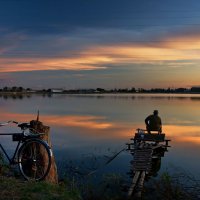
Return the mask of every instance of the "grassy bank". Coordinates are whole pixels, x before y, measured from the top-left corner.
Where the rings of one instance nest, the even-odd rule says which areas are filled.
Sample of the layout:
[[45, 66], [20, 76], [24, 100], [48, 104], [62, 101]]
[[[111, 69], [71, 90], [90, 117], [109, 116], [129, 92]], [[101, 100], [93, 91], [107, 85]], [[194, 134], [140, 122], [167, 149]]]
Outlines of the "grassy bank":
[[[122, 200], [126, 199], [127, 195], [127, 190], [122, 190], [123, 181], [121, 177], [114, 175], [105, 178], [97, 188], [95, 185], [90, 185], [86, 184], [82, 185], [82, 190], [77, 190], [77, 187], [70, 187], [71, 182], [66, 183], [62, 182], [57, 185], [50, 184], [46, 182], [29, 182], [13, 177], [0, 176], [0, 200]], [[152, 180], [147, 184], [145, 184], [142, 197], [143, 200], [161, 200], [159, 199], [168, 200], [194, 200], [199, 199], [200, 185], [196, 181], [192, 180], [189, 188], [185, 187], [182, 181], [180, 183], [178, 178], [173, 179], [168, 173], [164, 173], [157, 179]], [[187, 183], [189, 181], [186, 179]]]
[[78, 190], [73, 189], [69, 189], [68, 185], [64, 182], [60, 182], [59, 184], [53, 184], [42, 181], [40, 182], [30, 181], [26, 181], [22, 179], [21, 175], [17, 169], [13, 166], [13, 167], [9, 166], [4, 160], [4, 158], [0, 152], [0, 200], [79, 200], [81, 199]]
[[67, 189], [65, 184], [63, 184], [55, 185], [44, 182], [29, 182], [14, 178], [2, 176], [0, 176], [0, 200], [52, 200], [79, 200], [80, 198], [78, 192], [74, 191], [70, 191]]
[[[4, 160], [0, 155], [0, 200], [123, 200], [127, 199], [127, 194], [130, 184], [131, 179], [114, 173], [112, 174], [104, 174], [98, 182], [99, 183], [94, 184], [94, 180], [96, 176], [79, 177], [76, 173], [72, 173], [70, 177], [70, 172], [66, 173], [66, 177], [57, 185], [52, 184], [45, 182], [32, 182], [24, 181], [18, 171], [5, 164]], [[180, 169], [176, 169], [176, 174], [172, 174], [165, 172], [155, 178], [151, 177], [147, 178], [144, 185], [142, 199], [145, 200], [184, 200], [193, 200], [200, 199], [200, 181], [195, 179], [194, 177]]]

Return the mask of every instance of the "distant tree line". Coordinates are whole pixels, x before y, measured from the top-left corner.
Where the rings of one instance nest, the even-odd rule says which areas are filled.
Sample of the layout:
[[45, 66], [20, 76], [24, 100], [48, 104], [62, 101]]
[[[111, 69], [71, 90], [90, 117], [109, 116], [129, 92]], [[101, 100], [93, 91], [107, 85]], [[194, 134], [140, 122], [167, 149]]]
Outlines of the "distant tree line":
[[8, 86], [4, 87], [1, 89], [0, 88], [0, 92], [28, 92], [32, 90], [30, 88], [26, 88], [26, 89], [20, 86], [21, 87], [12, 86], [14, 87], [6, 87]]
[[18, 86], [8, 87], [7, 86], [0, 89], [1, 94], [2, 93], [35, 93], [50, 94], [54, 93], [71, 94], [82, 94], [109, 93], [200, 93], [200, 85], [199, 87], [183, 88], [166, 88], [168, 89], [162, 88], [154, 88], [148, 89], [131, 87], [132, 88], [122, 88], [116, 89], [118, 88], [108, 90], [108, 89], [101, 88], [91, 89], [72, 89], [68, 90], [60, 89], [54, 89], [50, 88], [48, 89], [34, 90], [30, 88], [16, 87]]

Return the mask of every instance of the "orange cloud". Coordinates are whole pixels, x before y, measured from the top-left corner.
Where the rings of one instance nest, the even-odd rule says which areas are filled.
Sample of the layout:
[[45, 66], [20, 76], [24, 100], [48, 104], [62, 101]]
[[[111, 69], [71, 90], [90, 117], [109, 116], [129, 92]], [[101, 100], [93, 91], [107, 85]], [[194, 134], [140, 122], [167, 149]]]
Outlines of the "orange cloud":
[[161, 47], [155, 47], [141, 46], [131, 45], [133, 46], [128, 45], [128, 46], [107, 47], [99, 48], [97, 47], [95, 51], [98, 54], [102, 54], [106, 55], [106, 51], [108, 54], [112, 59], [111, 58], [112, 63], [155, 63], [159, 64], [159, 62], [164, 61], [189, 60], [199, 60], [199, 52], [197, 51], [193, 51], [192, 49], [188, 49], [191, 51], [186, 51], [180, 48], [173, 46], [170, 47], [172, 48], [160, 46]]
[[93, 65], [97, 63], [99, 63], [97, 64], [108, 62], [108, 58], [101, 56], [89, 56], [91, 57], [83, 58], [78, 58], [74, 59], [68, 58], [62, 58], [58, 59], [50, 58], [34, 58], [36, 59], [30, 58], [11, 58], [7, 59], [3, 58], [0, 59], [0, 72], [15, 72], [30, 71], [51, 70], [91, 70], [104, 69], [107, 67], [100, 67]]
[[[137, 42], [137, 44], [117, 45], [109, 46], [105, 45], [99, 46], [94, 46], [85, 49], [77, 53], [77, 55], [72, 57], [48, 58], [0, 58], [0, 72], [30, 71], [39, 70], [88, 70], [107, 69], [106, 64], [117, 64], [134, 63], [163, 64], [168, 65], [165, 61], [170, 61], [169, 67], [179, 67], [187, 65], [191, 65], [199, 62], [200, 40], [200, 36], [181, 36], [177, 37], [166, 38], [160, 43], [154, 46], [150, 46], [143, 44], [139, 45]], [[176, 60], [189, 61], [189, 63], [177, 63], [172, 61], [178, 61]]]
[[170, 38], [164, 39], [166, 40], [162, 42], [162, 46], [166, 47], [167, 48], [171, 48], [181, 50], [191, 50], [195, 51], [200, 50], [200, 35], [182, 35], [184, 36], [180, 35], [182, 36], [175, 36]]

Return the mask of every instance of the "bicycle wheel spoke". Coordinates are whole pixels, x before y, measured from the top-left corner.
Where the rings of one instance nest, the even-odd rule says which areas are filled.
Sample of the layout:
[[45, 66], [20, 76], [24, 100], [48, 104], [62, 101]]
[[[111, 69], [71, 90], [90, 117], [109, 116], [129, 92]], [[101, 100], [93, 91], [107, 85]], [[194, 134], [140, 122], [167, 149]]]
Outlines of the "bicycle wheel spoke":
[[39, 166], [38, 165], [38, 169], [37, 173], [38, 171], [38, 176], [40, 176], [44, 175], [45, 170], [44, 169], [43, 167]]
[[35, 166], [34, 173], [34, 179], [36, 179], [37, 170], [37, 166], [35, 164], [34, 168]]
[[29, 141], [23, 145], [22, 146], [19, 152], [19, 167], [20, 171], [25, 178], [29, 180], [30, 179], [37, 180], [41, 180], [45, 178], [49, 171], [51, 163], [51, 156], [49, 148], [45, 143], [38, 139], [34, 139]]

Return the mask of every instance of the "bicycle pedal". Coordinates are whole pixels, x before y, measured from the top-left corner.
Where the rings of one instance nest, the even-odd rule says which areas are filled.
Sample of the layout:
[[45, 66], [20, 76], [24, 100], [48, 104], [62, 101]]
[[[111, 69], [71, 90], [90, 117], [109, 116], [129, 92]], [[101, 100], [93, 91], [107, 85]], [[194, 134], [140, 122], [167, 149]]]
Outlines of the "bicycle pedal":
[[32, 170], [34, 171], [37, 171], [37, 166], [32, 166]]

